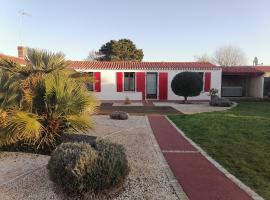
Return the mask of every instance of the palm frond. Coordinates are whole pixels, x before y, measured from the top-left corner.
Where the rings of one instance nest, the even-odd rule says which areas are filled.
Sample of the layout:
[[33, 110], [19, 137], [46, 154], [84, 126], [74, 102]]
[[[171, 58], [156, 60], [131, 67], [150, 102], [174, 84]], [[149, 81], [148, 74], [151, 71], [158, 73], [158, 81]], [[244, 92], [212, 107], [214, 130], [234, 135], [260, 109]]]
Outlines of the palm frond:
[[88, 83], [95, 83], [95, 81], [91, 75], [87, 72], [78, 72], [72, 69], [71, 69], [67, 75], [68, 75], [68, 77], [76, 79], [76, 81], [83, 83], [83, 85], [87, 84]]
[[7, 109], [14, 106], [18, 106], [19, 102], [18, 98], [19, 96], [19, 88], [18, 83], [14, 81], [10, 74], [4, 71], [0, 71], [0, 108], [3, 109]]
[[38, 72], [49, 73], [50, 73], [62, 70], [68, 67], [67, 66], [67, 65], [64, 54], [60, 53], [52, 53], [48, 51], [44, 50], [28, 48], [27, 51], [27, 55], [26, 60], [32, 65], [34, 70]]
[[80, 114], [83, 112], [93, 113], [95, 111], [96, 103], [95, 97], [91, 94], [87, 92], [85, 88], [80, 85], [77, 81], [64, 76], [59, 74], [57, 75], [47, 76], [45, 79], [45, 84], [46, 92], [45, 96], [48, 106], [54, 109], [58, 113], [63, 113], [67, 115]]
[[77, 132], [81, 131], [86, 132], [90, 129], [92, 129], [94, 124], [92, 119], [90, 115], [86, 114], [83, 114], [79, 115], [70, 115], [66, 116], [66, 119], [69, 125], [69, 128], [75, 130]]
[[19, 64], [9, 59], [4, 58], [0, 58], [0, 68], [1, 70], [13, 73], [17, 71], [17, 70], [20, 66]]
[[29, 142], [30, 143], [34, 143], [38, 141], [41, 137], [42, 131], [43, 133], [44, 128], [41, 122], [40, 121], [40, 117], [31, 113], [28, 113], [20, 111], [15, 111], [13, 110], [12, 112], [8, 113], [7, 124], [4, 128], [3, 132], [1, 134], [2, 138], [4, 138], [4, 143], [8, 144], [9, 143], [13, 143], [19, 140], [24, 140]]
[[33, 74], [21, 82], [22, 94], [22, 98], [21, 100], [23, 109], [28, 111], [30, 112], [34, 111], [33, 108], [38, 108], [42, 106], [43, 105], [43, 101], [40, 99], [44, 99], [44, 90], [43, 92], [44, 84], [44, 74], [40, 73], [36, 73], [38, 74]]
[[10, 73], [12, 76], [21, 79], [23, 79], [27, 77], [31, 74], [33, 70], [31, 65], [29, 65], [29, 63], [25, 65], [21, 65], [9, 59], [4, 58], [0, 58], [0, 68], [2, 71]]
[[2, 129], [3, 130], [6, 125], [7, 121], [7, 112], [5, 111], [0, 108], [0, 133]]

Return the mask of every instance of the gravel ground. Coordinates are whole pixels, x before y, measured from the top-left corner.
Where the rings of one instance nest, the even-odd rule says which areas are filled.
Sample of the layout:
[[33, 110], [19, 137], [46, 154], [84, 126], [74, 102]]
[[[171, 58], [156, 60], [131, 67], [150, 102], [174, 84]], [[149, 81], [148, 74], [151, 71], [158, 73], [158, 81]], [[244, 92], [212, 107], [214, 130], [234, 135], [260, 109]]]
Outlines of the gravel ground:
[[[175, 190], [169, 176], [166, 164], [161, 161], [161, 156], [153, 143], [153, 137], [150, 129], [147, 123], [146, 117], [142, 116], [130, 116], [129, 120], [122, 121], [109, 119], [108, 116], [95, 116], [96, 128], [88, 134], [105, 138], [124, 145], [126, 149], [129, 162], [131, 169], [130, 175], [124, 185], [124, 188], [113, 197], [109, 198], [116, 200], [128, 199], [137, 200], [137, 199], [172, 200], [179, 199], [179, 191]], [[54, 185], [49, 179], [47, 170], [45, 166], [49, 157], [30, 154], [14, 153], [1, 153], [0, 168], [1, 172], [0, 179], [0, 200], [42, 199], [67, 199]]]

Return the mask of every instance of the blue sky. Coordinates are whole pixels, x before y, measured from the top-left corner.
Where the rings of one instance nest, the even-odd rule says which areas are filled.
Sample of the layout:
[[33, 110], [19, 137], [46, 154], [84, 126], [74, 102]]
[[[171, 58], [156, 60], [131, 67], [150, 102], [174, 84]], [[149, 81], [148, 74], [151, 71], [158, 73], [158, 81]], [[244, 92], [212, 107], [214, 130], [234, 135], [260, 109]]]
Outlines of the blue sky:
[[[17, 55], [17, 47], [22, 36], [24, 46], [49, 49], [53, 51], [61, 51], [65, 53], [68, 59], [83, 60], [91, 50], [98, 50], [102, 44], [112, 39], [128, 38], [134, 41], [138, 48], [142, 48], [144, 52], [144, 61], [193, 61], [195, 55], [206, 53], [212, 54], [216, 48], [225, 45], [233, 45], [238, 46], [246, 52], [250, 65], [255, 55], [259, 58], [260, 62], [270, 65], [270, 0], [132, 0], [102, 0], [96, 1], [84, 0], [2, 0], [0, 10], [0, 52], [12, 55]], [[23, 18], [22, 27], [20, 24], [18, 11], [23, 9], [32, 16]]]

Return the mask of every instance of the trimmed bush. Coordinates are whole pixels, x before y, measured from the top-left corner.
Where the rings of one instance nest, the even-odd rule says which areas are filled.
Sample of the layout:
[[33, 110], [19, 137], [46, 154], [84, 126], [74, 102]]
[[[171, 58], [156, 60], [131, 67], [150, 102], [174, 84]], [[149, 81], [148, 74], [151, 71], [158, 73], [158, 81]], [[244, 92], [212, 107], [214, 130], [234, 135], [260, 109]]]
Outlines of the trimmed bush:
[[124, 147], [123, 146], [119, 144], [113, 143], [107, 140], [98, 140], [95, 147], [93, 147], [97, 150], [98, 154], [97, 164], [97, 168], [95, 171], [97, 179], [94, 186], [95, 190], [99, 190], [108, 189], [112, 187], [120, 184], [124, 182], [125, 179], [128, 175], [130, 170], [128, 164], [127, 158]]
[[91, 147], [89, 144], [83, 143], [63, 143], [58, 146], [52, 154], [48, 164], [50, 179], [58, 185], [60, 185], [66, 192], [71, 193], [80, 193], [87, 190], [87, 185], [85, 182], [85, 176], [88, 174], [93, 174], [93, 171], [96, 167], [97, 154]]
[[171, 88], [174, 93], [179, 96], [183, 96], [186, 102], [188, 97], [198, 96], [202, 90], [203, 88], [203, 81], [199, 73], [193, 72], [184, 72], [177, 74], [173, 79], [171, 83]]
[[96, 194], [101, 191], [113, 188], [122, 184], [126, 178], [129, 172], [128, 162], [123, 145], [116, 144], [105, 140], [98, 140], [93, 149], [89, 144], [83, 143], [62, 143], [52, 154], [48, 166], [50, 177], [51, 180], [62, 187], [67, 193], [78, 194], [92, 193]]

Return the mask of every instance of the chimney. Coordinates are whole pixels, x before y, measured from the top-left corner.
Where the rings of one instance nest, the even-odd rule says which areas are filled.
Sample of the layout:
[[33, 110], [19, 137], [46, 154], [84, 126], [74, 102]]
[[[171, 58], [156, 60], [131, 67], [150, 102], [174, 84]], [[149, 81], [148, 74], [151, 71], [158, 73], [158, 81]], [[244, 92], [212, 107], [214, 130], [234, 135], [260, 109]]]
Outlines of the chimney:
[[19, 46], [17, 47], [18, 51], [18, 57], [21, 59], [25, 59], [25, 57], [27, 53], [27, 48], [22, 46]]

